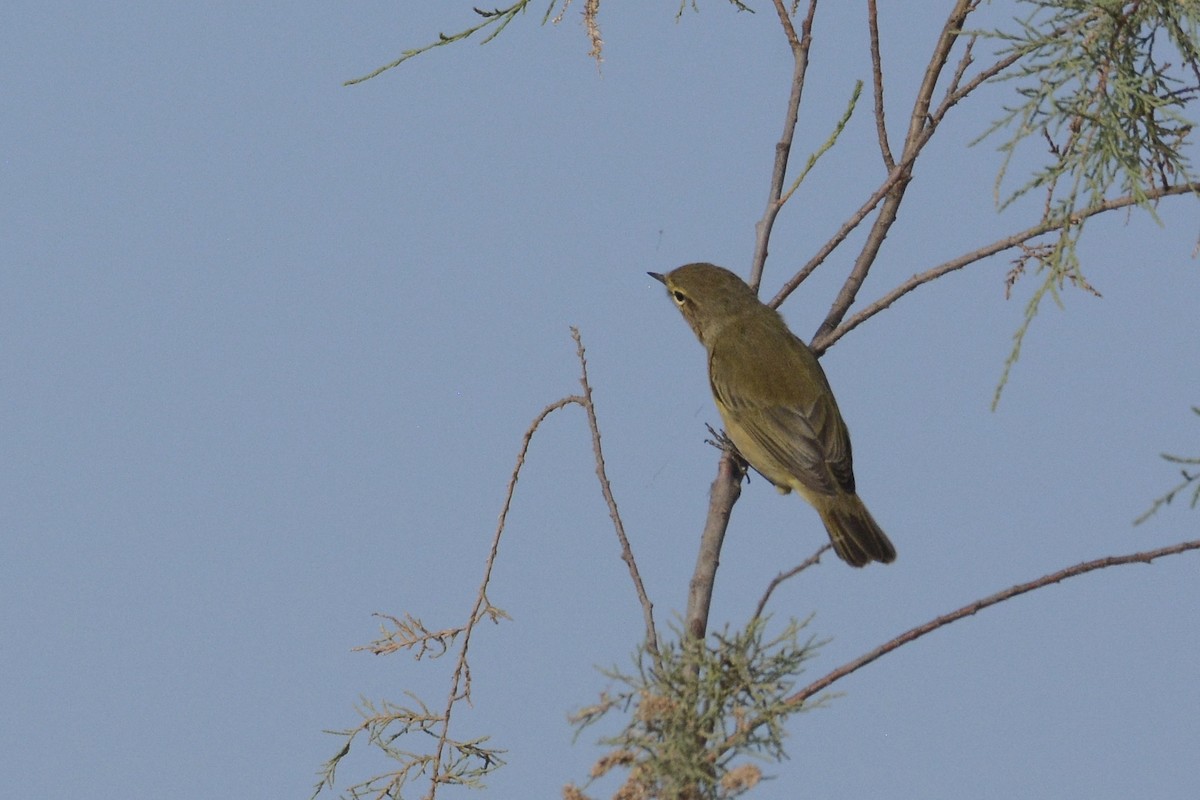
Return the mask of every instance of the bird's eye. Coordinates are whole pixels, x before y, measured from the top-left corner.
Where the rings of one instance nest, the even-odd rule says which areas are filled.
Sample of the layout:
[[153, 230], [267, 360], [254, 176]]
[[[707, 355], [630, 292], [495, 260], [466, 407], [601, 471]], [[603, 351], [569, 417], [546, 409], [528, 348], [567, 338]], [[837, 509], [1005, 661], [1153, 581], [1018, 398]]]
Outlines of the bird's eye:
[[686, 299], [686, 297], [684, 293], [678, 290], [671, 291], [673, 299], [676, 303], [682, 305]]

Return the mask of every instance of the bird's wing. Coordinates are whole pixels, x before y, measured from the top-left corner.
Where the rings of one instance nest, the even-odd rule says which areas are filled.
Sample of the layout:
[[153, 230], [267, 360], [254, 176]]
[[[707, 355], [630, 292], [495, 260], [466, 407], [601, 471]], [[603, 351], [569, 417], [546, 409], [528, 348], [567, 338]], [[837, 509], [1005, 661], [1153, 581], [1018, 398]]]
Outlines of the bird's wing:
[[791, 476], [811, 492], [822, 496], [855, 491], [849, 435], [826, 379], [815, 357], [801, 341], [793, 338], [788, 353], [761, 361], [729, 358], [717, 347], [710, 352], [710, 382], [719, 407], [725, 406], [726, 424], [734, 441], [743, 440], [742, 455], [765, 476], [777, 483], [781, 475]]

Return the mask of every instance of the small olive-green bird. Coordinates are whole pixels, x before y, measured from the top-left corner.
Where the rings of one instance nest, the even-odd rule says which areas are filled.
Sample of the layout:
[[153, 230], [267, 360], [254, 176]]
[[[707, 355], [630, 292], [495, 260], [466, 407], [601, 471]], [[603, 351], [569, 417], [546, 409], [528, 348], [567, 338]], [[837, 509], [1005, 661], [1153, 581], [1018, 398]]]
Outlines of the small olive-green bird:
[[849, 434], [827, 379], [813, 351], [789, 330], [779, 313], [762, 303], [741, 278], [729, 270], [705, 262], [684, 265], [665, 275], [648, 273], [662, 283], [707, 351], [711, 390], [728, 435], [743, 458], [785, 495], [794, 489], [818, 511], [837, 555], [851, 566], [860, 567], [873, 560], [889, 564], [896, 558], [895, 549], [856, 493]]

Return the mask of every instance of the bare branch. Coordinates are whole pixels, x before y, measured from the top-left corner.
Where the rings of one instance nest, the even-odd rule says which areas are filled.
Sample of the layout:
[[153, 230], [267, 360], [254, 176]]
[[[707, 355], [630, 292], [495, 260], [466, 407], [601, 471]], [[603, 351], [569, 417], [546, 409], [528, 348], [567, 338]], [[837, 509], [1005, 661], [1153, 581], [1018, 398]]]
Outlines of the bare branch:
[[927, 68], [912, 111], [902, 162], [907, 165], [884, 198], [882, 207], [851, 270], [814, 338], [818, 339], [835, 329], [853, 304], [859, 290], [875, 260], [891, 226], [895, 221], [908, 184], [911, 179], [911, 166], [929, 138], [927, 133], [934, 124], [928, 114], [934, 90], [967, 15], [977, 7], [978, 0], [958, 0], [943, 27]]
[[794, 63], [793, 73], [783, 132], [776, 146], [776, 155], [769, 186], [767, 207], [762, 218], [756, 226], [756, 239], [748, 283], [757, 292], [768, 253], [769, 238], [776, 218], [785, 201], [782, 196], [789, 158], [799, 111], [812, 40], [811, 31], [818, 0], [810, 0], [807, 16], [802, 24], [801, 36], [797, 36], [784, 0], [773, 0], [776, 9], [793, 55]]
[[[815, 352], [824, 352], [844, 335], [916, 288], [941, 276], [1022, 244], [1038, 236], [1057, 230], [1068, 223], [1065, 219], [1041, 223], [945, 262], [910, 278], [848, 319], [832, 332], [814, 339], [812, 346]], [[1144, 200], [1131, 195], [1109, 200], [1078, 212], [1069, 224], [1076, 224], [1081, 220], [1106, 212], [1136, 205]], [[1149, 190], [1144, 199], [1154, 200], [1178, 194], [1200, 193], [1200, 182], [1196, 182]]]
[[822, 555], [833, 547], [830, 542], [822, 546], [811, 556], [792, 569], [779, 573], [770, 583], [759, 601], [753, 616], [751, 620], [757, 620], [761, 617], [772, 593], [780, 584], [819, 562]]
[[686, 619], [686, 631], [690, 637], [701, 641], [705, 638], [714, 582], [724, 537], [733, 507], [741, 493], [741, 482], [745, 473], [735, 456], [727, 450], [719, 460], [718, 473], [711, 487], [709, 509], [702, 535], [695, 570], [689, 586]]
[[[1015, 597], [1085, 573], [1114, 566], [1135, 563], [1149, 563], [1158, 558], [1200, 549], [1200, 540], [1192, 540], [1156, 549], [1119, 556], [1112, 556], [1082, 563], [1054, 572], [1032, 581], [1014, 586], [984, 598], [904, 632], [860, 657], [841, 666], [787, 698], [784, 702], [798, 707], [836, 682], [890, 652], [943, 626]], [[727, 752], [735, 743], [731, 737], [710, 751], [710, 758]], [[763, 718], [744, 721], [742, 731], [751, 730], [766, 723]]]
[[953, 47], [963, 28], [967, 16], [977, 8], [979, 0], [958, 0], [946, 19], [920, 85], [910, 118], [909, 129], [905, 139], [905, 153], [919, 147], [923, 132], [929, 124], [929, 111], [934, 91]]
[[[948, 111], [983, 83], [1001, 72], [1013, 63], [1018, 57], [1007, 57], [981, 72], [965, 84], [961, 83], [961, 77], [970, 63], [972, 39], [968, 45], [945, 95], [936, 110], [929, 115], [929, 124], [924, 128], [913, 147], [907, 149], [900, 163], [894, 165], [880, 185], [809, 260], [806, 264], [791, 277], [767, 304], [773, 307], [779, 307], [789, 295], [823, 263], [901, 182], [907, 182], [912, 165]], [[813, 341], [823, 341], [824, 337], [817, 335]]]
[[1154, 559], [1200, 549], [1200, 540], [1192, 540], [1152, 550], [1138, 552], [1126, 555], [1105, 557], [1071, 566], [1029, 582], [1017, 585], [976, 601], [905, 632], [871, 651], [831, 672], [788, 698], [788, 702], [800, 704], [842, 678], [897, 648], [948, 624], [1015, 597], [1092, 571], [1125, 564], [1138, 563], [1150, 564]]
[[889, 145], [885, 121], [883, 78], [882, 62], [880, 49], [877, 4], [876, 0], [868, 0], [868, 19], [874, 95], [875, 118], [880, 149], [885, 169], [890, 172], [896, 165]]
[[502, 507], [485, 566], [484, 574], [468, 621], [462, 631], [462, 640], [445, 709], [441, 718], [440, 731], [432, 762], [434, 767], [428, 799], [433, 800], [440, 781], [443, 757], [449, 736], [449, 729], [454, 706], [460, 699], [470, 701], [471, 685], [468, 654], [471, 636], [485, 606], [490, 604], [487, 600], [487, 589], [521, 469], [524, 465], [532, 438], [541, 423], [552, 413], [572, 404], [584, 405], [584, 398], [574, 394], [549, 404], [535, 418], [525, 433], [516, 463], [510, 477]]
[[658, 642], [653, 615], [653, 606], [646, 592], [630, 546], [606, 472], [599, 427], [587, 371], [586, 355], [579, 330], [572, 325], [571, 334], [577, 346], [577, 355], [581, 368], [581, 382], [583, 393], [580, 402], [586, 412], [591, 433], [597, 475], [606, 504], [622, 549], [622, 560], [627, 564], [643, 613], [646, 630], [647, 649], [657, 660], [658, 654]]
[[796, 274], [785, 283], [767, 305], [777, 308], [812, 272], [822, 264], [825, 260], [862, 222], [905, 175], [912, 162], [906, 161], [897, 165], [869, 198], [842, 225], [839, 229]]
[[810, 37], [812, 20], [816, 9], [816, 0], [810, 0], [808, 15], [805, 22], [802, 26], [803, 36], [798, 36], [791, 20], [791, 15], [784, 0], [771, 0], [778, 14], [781, 26], [788, 41], [794, 52], [803, 45], [801, 39]]
[[[412, 776], [429, 774], [430, 787], [425, 800], [434, 800], [440, 784], [478, 785], [478, 778], [503, 764], [498, 750], [483, 747], [481, 738], [463, 742], [452, 738], [450, 729], [455, 705], [462, 700], [471, 701], [472, 682], [469, 655], [471, 639], [477, 624], [487, 618], [496, 622], [509, 616], [488, 601], [488, 588], [520, 474], [526, 462], [531, 441], [541, 425], [552, 413], [571, 405], [580, 405], [587, 415], [596, 466], [595, 470], [645, 617], [647, 649], [656, 661], [660, 659], [652, 609], [629, 544], [605, 467], [598, 421], [587, 368], [586, 355], [579, 330], [570, 328], [577, 348], [583, 394], [566, 396], [544, 407], [535, 417], [524, 434], [508, 484], [474, 604], [464, 625], [433, 631], [409, 613], [402, 618], [377, 613], [388, 622], [381, 637], [364, 649], [380, 655], [410, 649], [418, 660], [424, 656], [439, 657], [457, 643], [457, 657], [444, 710], [439, 716], [428, 710], [418, 698], [419, 711], [385, 702], [381, 712], [366, 704], [365, 721], [355, 729], [337, 732], [347, 738], [344, 746], [323, 768], [321, 781], [315, 786], [314, 797], [325, 787], [332, 788], [337, 765], [347, 755], [358, 732], [368, 731], [370, 742], [401, 762], [401, 769], [372, 778], [350, 789], [353, 796], [382, 789], [380, 796], [399, 796], [398, 791]], [[432, 753], [414, 753], [395, 748], [393, 741], [417, 730], [437, 740]]]

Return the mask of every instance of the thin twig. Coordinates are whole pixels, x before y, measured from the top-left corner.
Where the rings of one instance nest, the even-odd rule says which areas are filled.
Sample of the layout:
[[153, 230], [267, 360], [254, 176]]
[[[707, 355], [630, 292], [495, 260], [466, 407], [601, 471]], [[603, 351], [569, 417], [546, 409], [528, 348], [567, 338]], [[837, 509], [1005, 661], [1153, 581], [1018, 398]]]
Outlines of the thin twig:
[[968, 42], [951, 84], [938, 107], [930, 116], [935, 125], [941, 121], [949, 110], [985, 82], [995, 77], [1028, 54], [1020, 52], [1013, 53], [999, 60], [987, 68], [982, 70], [965, 83], [960, 83], [966, 69], [973, 60], [973, 47], [977, 37], [973, 36]]
[[780, 573], [773, 578], [757, 605], [752, 620], [756, 620], [761, 617], [772, 593], [780, 584], [819, 562], [822, 555], [833, 547], [830, 542], [822, 546], [807, 559], [791, 569]]
[[572, 394], [546, 406], [535, 418], [525, 433], [507, 488], [504, 500], [485, 565], [484, 574], [469, 618], [463, 629], [462, 640], [445, 709], [441, 718], [441, 728], [432, 762], [434, 766], [428, 798], [433, 800], [440, 783], [444, 749], [447, 743], [453, 708], [458, 701], [464, 699], [470, 702], [471, 685], [470, 672], [467, 658], [471, 638], [475, 625], [482, 619], [485, 603], [490, 609], [490, 604], [487, 600], [487, 589], [496, 559], [507, 516], [510, 510], [520, 472], [524, 464], [532, 438], [541, 423], [552, 413], [572, 404], [583, 404], [584, 398]]
[[976, 0], [958, 0], [944, 25], [927, 67], [911, 113], [908, 133], [905, 138], [902, 162], [908, 166], [902, 171], [886, 196], [851, 270], [814, 337], [818, 339], [837, 328], [850, 308], [876, 259], [889, 230], [895, 221], [907, 187], [912, 177], [911, 168], [929, 137], [925, 133], [935, 124], [929, 117], [929, 110], [936, 85], [964, 23], [966, 16], [975, 8]]
[[910, 117], [909, 129], [905, 139], [905, 153], [916, 147], [929, 123], [929, 111], [934, 91], [953, 47], [963, 28], [967, 16], [976, 9], [979, 0], [958, 0], [948, 16], [939, 35], [938, 40], [925, 71]]
[[776, 218], [786, 200], [783, 196], [783, 191], [794, 133], [798, 118], [812, 38], [811, 31], [818, 0], [810, 0], [808, 14], [801, 27], [801, 36], [797, 35], [784, 0], [773, 0], [778, 15], [793, 56], [793, 73], [783, 131], [776, 147], [775, 159], [770, 180], [767, 205], [762, 218], [756, 226], [756, 237], [748, 283], [756, 292], [759, 287], [768, 252], [769, 239]]
[[863, 204], [842, 225], [838, 230], [810, 259], [806, 264], [783, 285], [767, 305], [776, 308], [818, 267], [822, 264], [835, 249], [840, 246], [903, 177], [912, 162], [902, 161], [892, 170], [881, 184]]
[[860, 96], [862, 87], [862, 80], [856, 82], [846, 109], [841, 117], [835, 125], [831, 134], [817, 149], [810, 154], [800, 173], [780, 198], [778, 204], [781, 207], [786, 204], [824, 154], [835, 146], [853, 114]]
[[[902, 182], [907, 182], [912, 165], [950, 109], [987, 81], [997, 76], [1026, 54], [1022, 53], [1010, 54], [974, 75], [969, 81], [961, 82], [973, 59], [972, 55], [975, 36], [968, 40], [942, 99], [936, 108], [927, 114], [926, 123], [914, 141], [906, 143], [906, 152], [900, 163], [896, 164], [872, 194], [807, 263], [788, 280], [767, 304], [776, 308], [827, 259], [871, 213]], [[831, 334], [820, 329], [813, 339], [813, 348], [819, 355], [842, 335], [841, 328], [852, 329], [839, 323], [838, 333]], [[868, 316], [861, 313], [851, 319], [860, 321]], [[970, 4], [967, 14], [977, 6], [978, 2]], [[910, 288], [898, 293], [904, 295]]]
[[1188, 551], [1200, 549], [1200, 540], [1192, 540], [1152, 550], [1102, 558], [1071, 566], [1029, 582], [1017, 585], [976, 601], [907, 631], [858, 658], [838, 668], [789, 697], [786, 702], [798, 705], [835, 682], [892, 651], [943, 626], [1015, 597], [1088, 572], [1109, 567], [1134, 563], [1150, 563], [1155, 559]]
[[948, 111], [956, 104], [985, 81], [1007, 68], [1016, 58], [1004, 59], [978, 75], [966, 84], [960, 85], [961, 73], [970, 64], [971, 41], [967, 47], [944, 98], [935, 111], [929, 115], [929, 122], [915, 142], [914, 146], [908, 146], [901, 162], [894, 164], [883, 181], [866, 200], [810, 259], [807, 263], [790, 278], [767, 304], [777, 309], [790, 294], [822, 264], [902, 181], [907, 181], [913, 164]]
[[[1081, 563], [996, 593], [909, 630], [858, 658], [841, 666], [787, 698], [784, 702], [799, 706], [837, 681], [894, 650], [941, 627], [1017, 596], [1088, 572], [1113, 566], [1134, 563], [1147, 563], [1162, 557], [1200, 549], [1200, 540], [1192, 540], [1148, 551], [1143, 551], [1121, 556], [1112, 556]], [[762, 719], [754, 719], [745, 723], [736, 735], [741, 736], [764, 723]], [[733, 744], [732, 737], [711, 750], [713, 754], [723, 754]]]
[[621, 559], [627, 564], [643, 613], [646, 630], [647, 648], [657, 660], [659, 655], [657, 637], [653, 615], [653, 606], [646, 592], [622, 522], [606, 471], [598, 421], [587, 371], [586, 355], [579, 330], [573, 325], [570, 330], [577, 347], [577, 355], [581, 368], [581, 380], [583, 395], [579, 398], [586, 413], [591, 434], [597, 475], [622, 551]]
[[889, 144], [885, 121], [883, 75], [879, 36], [877, 4], [876, 0], [868, 0], [868, 20], [874, 94], [875, 117], [880, 150], [885, 168], [890, 172], [896, 166]]
[[[945, 262], [913, 276], [852, 316], [832, 332], [813, 340], [812, 349], [821, 354], [847, 333], [891, 305], [897, 300], [915, 289], [945, 274], [962, 268], [1022, 244], [1036, 237], [1058, 229], [1067, 223], [1066, 219], [1041, 223]], [[1148, 190], [1143, 198], [1135, 198], [1129, 195], [1112, 199], [1075, 213], [1069, 224], [1075, 224], [1084, 219], [1106, 212], [1132, 206], [1140, 202], [1157, 200], [1168, 196], [1200, 192], [1200, 182], [1195, 182]]]
[[428, 800], [434, 800], [438, 786], [442, 781], [442, 757], [449, 738], [449, 729], [454, 706], [460, 699], [470, 701], [471, 683], [468, 653], [471, 637], [477, 622], [496, 611], [487, 599], [487, 589], [521, 470], [524, 466], [532, 439], [542, 422], [552, 413], [572, 404], [582, 406], [588, 418], [596, 464], [596, 473], [622, 549], [622, 558], [628, 566], [645, 618], [648, 650], [658, 658], [657, 637], [653, 620], [652, 605], [646, 593], [629, 544], [605, 468], [598, 423], [587, 370], [585, 350], [578, 329], [572, 326], [571, 335], [576, 344], [581, 370], [582, 395], [569, 395], [546, 406], [535, 418], [524, 434], [515, 465], [510, 477], [480, 586], [468, 621], [462, 629], [462, 639], [445, 710], [440, 720], [441, 728], [432, 762], [434, 766]]

